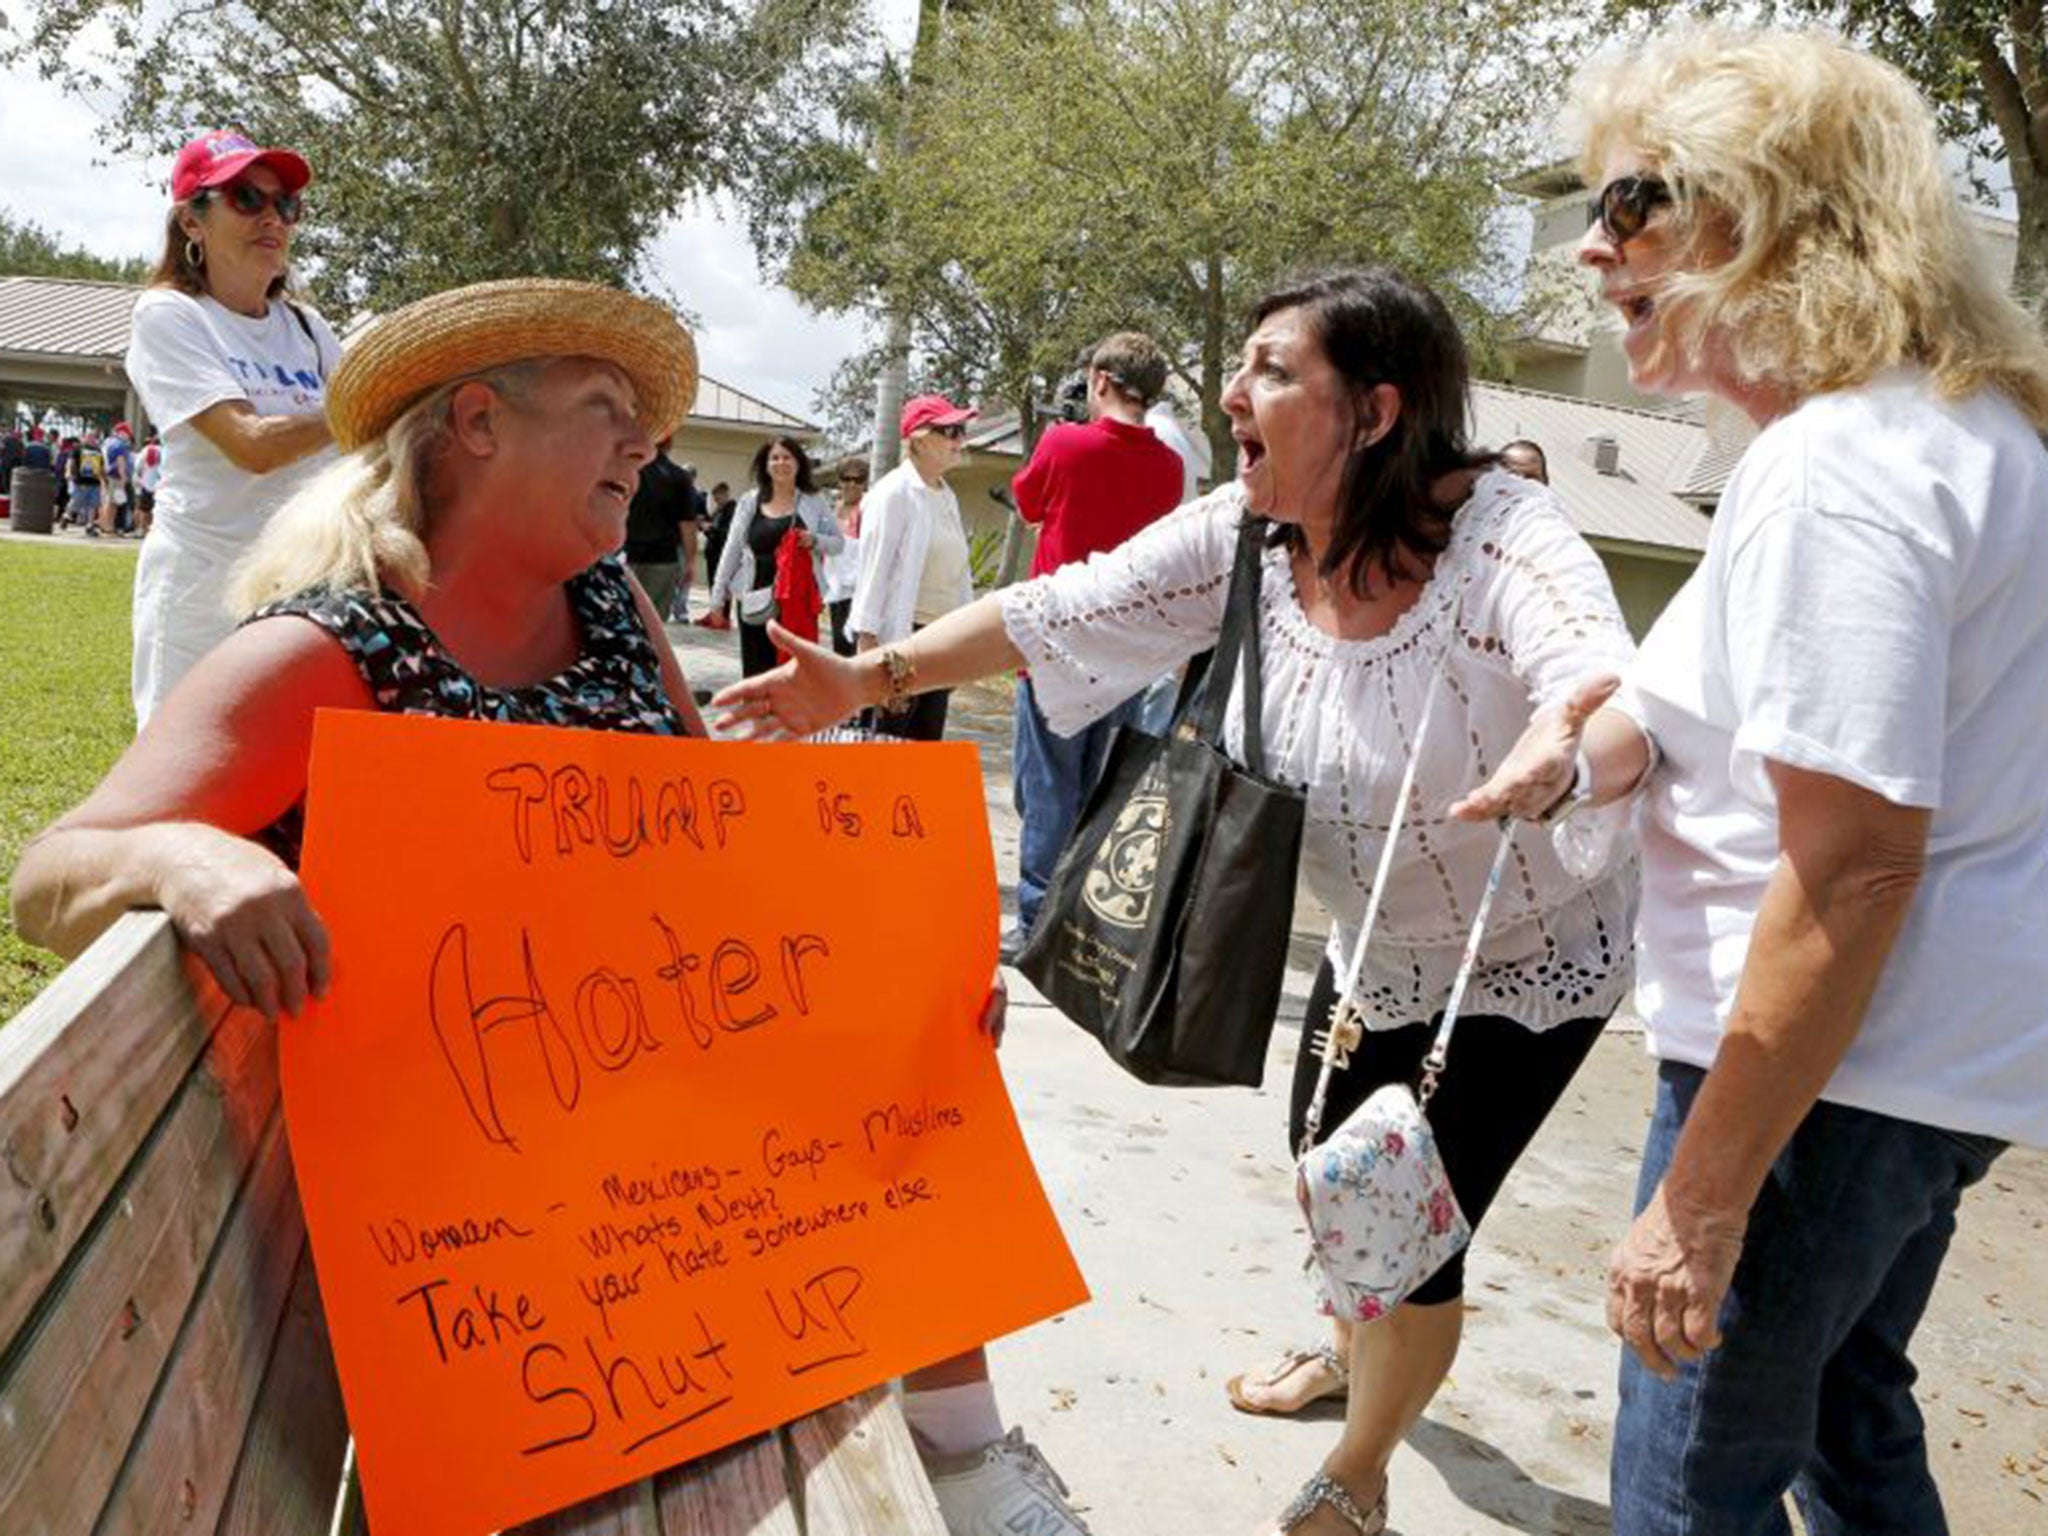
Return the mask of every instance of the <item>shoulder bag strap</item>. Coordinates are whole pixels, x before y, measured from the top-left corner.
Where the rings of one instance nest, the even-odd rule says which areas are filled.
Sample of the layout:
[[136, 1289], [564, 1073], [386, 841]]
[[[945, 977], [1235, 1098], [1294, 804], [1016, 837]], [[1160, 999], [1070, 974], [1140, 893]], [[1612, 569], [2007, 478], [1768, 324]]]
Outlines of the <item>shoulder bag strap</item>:
[[1194, 706], [1194, 727], [1200, 738], [1220, 748], [1224, 716], [1234, 680], [1241, 674], [1244, 680], [1243, 755], [1245, 769], [1259, 776], [1265, 773], [1263, 730], [1263, 682], [1258, 633], [1258, 619], [1267, 521], [1247, 515], [1240, 525], [1223, 625], [1201, 681], [1199, 703]]
[[1417, 1092], [1418, 1103], [1426, 1107], [1437, 1086], [1439, 1076], [1446, 1063], [1448, 1046], [1458, 1018], [1467, 984], [1474, 968], [1495, 895], [1501, 882], [1513, 840], [1515, 824], [1512, 818], [1504, 817], [1499, 820], [1499, 837], [1483, 891], [1469, 932], [1467, 941], [1437, 1033], [1425, 1058]]
[[322, 348], [303, 310], [296, 302], [287, 299], [282, 301], [291, 313], [306, 336], [314, 351], [316, 364], [316, 374], [324, 385], [326, 381], [326, 362]]
[[[1463, 594], [1450, 615], [1449, 635], [1439, 654], [1426, 691], [1360, 927], [1347, 963], [1337, 977], [1337, 999], [1324, 1030], [1319, 1076], [1306, 1118], [1301, 1153], [1310, 1150], [1320, 1131], [1330, 1081], [1336, 1067], [1349, 1056], [1344, 1025], [1354, 1020], [1360, 1030], [1368, 1023], [1352, 1001], [1378, 919], [1396, 850], [1413, 798], [1415, 779], [1456, 637]], [[1440, 1071], [1455, 1013], [1488, 910], [1508, 840], [1504, 833], [1501, 852], [1496, 855], [1494, 876], [1489, 882], [1451, 1003], [1429, 1057]]]

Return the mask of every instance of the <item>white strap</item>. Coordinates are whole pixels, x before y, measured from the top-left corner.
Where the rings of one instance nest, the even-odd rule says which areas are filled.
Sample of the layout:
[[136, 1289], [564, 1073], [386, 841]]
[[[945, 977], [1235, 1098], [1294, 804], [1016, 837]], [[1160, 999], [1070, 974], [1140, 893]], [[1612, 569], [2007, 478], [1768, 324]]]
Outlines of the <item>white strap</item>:
[[1467, 941], [1437, 1033], [1425, 1058], [1418, 1098], [1425, 1106], [1435, 1090], [1437, 1079], [1445, 1064], [1449, 1042], [1459, 1015], [1465, 990], [1474, 969], [1494, 898], [1502, 879], [1514, 836], [1515, 822], [1504, 816], [1499, 822], [1500, 834], [1485, 886], [1471, 926]]
[[[1502, 880], [1512, 846], [1516, 823], [1505, 816], [1499, 822], [1499, 838], [1439, 1027], [1425, 1058], [1417, 1093], [1418, 1102], [1426, 1107], [1436, 1089], [1470, 978], [1475, 968], [1495, 896]], [[1306, 1117], [1301, 1155], [1307, 1155], [1319, 1133], [1339, 1049], [1337, 1021], [1348, 1005], [1349, 992], [1341, 994], [1326, 1035], [1316, 1089]], [[1362, 959], [1365, 947], [1362, 934], [1356, 959]]]
[[1367, 955], [1371, 935], [1374, 931], [1400, 836], [1412, 800], [1415, 780], [1447, 662], [1447, 653], [1432, 674], [1411, 747], [1357, 937], [1344, 973], [1339, 977], [1339, 1001], [1351, 998]]
[[[1456, 643], [1457, 611], [1453, 611], [1450, 636], [1432, 673], [1355, 944], [1343, 973], [1338, 978], [1337, 1002], [1326, 1030], [1317, 1084], [1307, 1114], [1301, 1152], [1305, 1155], [1318, 1136], [1327, 1100], [1328, 1088], [1341, 1051], [1339, 1022], [1352, 1007], [1351, 1001], [1368, 952], [1398, 844], [1412, 800], [1416, 776], [1448, 661], [1450, 647]], [[1313, 1029], [1314, 1021], [1304, 1021], [1304, 1028]]]
[[[1369, 950], [1400, 835], [1412, 801], [1416, 775], [1451, 648], [1455, 643], [1457, 613], [1452, 613], [1452, 637], [1440, 655], [1427, 692], [1359, 931], [1344, 972], [1338, 977], [1337, 1003], [1325, 1035], [1317, 1084], [1306, 1116], [1302, 1152], [1307, 1153], [1320, 1131], [1329, 1085], [1341, 1051], [1339, 1020], [1356, 1009], [1352, 999]], [[1500, 822], [1500, 836], [1439, 1028], [1425, 1059], [1419, 1098], [1426, 1105], [1446, 1060], [1448, 1046], [1480, 948], [1494, 897], [1503, 875], [1514, 834], [1514, 821], [1504, 817]], [[1367, 1023], [1361, 1013], [1358, 1020], [1361, 1028]]]

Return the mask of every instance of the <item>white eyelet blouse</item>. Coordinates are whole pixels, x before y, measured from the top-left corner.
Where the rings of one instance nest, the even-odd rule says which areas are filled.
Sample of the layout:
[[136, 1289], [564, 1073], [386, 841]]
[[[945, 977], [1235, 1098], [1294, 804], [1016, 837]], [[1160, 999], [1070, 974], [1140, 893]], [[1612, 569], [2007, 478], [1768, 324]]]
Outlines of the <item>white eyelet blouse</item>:
[[[1388, 634], [1371, 640], [1335, 639], [1310, 626], [1298, 601], [1287, 551], [1266, 551], [1259, 606], [1268, 773], [1308, 790], [1301, 874], [1333, 917], [1328, 953], [1340, 978], [1349, 960], [1430, 678], [1441, 660], [1448, 668], [1417, 771], [1415, 795], [1355, 997], [1376, 1029], [1430, 1020], [1445, 1003], [1498, 835], [1493, 824], [1450, 821], [1445, 808], [1495, 770], [1537, 707], [1559, 700], [1588, 675], [1627, 670], [1634, 649], [1603, 568], [1548, 489], [1500, 470], [1480, 476], [1421, 597]], [[1234, 482], [1170, 514], [1117, 548], [1002, 593], [1005, 630], [1027, 660], [1037, 701], [1054, 731], [1074, 732], [1218, 638], [1244, 499]], [[1567, 871], [1542, 828], [1523, 827], [1499, 892], [1463, 1011], [1505, 1016], [1533, 1029], [1612, 1012], [1630, 985], [1636, 875], [1632, 857], [1580, 875]], [[1234, 691], [1225, 716], [1226, 747], [1242, 752], [1242, 691]]]

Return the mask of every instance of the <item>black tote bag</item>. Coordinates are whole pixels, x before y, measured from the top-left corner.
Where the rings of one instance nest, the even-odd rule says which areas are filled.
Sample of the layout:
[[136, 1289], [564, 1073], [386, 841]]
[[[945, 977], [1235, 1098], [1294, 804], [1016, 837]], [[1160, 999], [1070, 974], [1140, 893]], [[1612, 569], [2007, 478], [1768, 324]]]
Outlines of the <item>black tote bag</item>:
[[[1123, 727], [1060, 858], [1018, 967], [1058, 1010], [1095, 1036], [1113, 1059], [1146, 1083], [1177, 1086], [1258, 1085], [1284, 981], [1305, 804], [1304, 792], [1265, 776], [1258, 608], [1262, 553], [1268, 523], [1248, 517], [1240, 531], [1224, 622], [1214, 651], [1192, 662], [1165, 739]], [[1240, 673], [1245, 694], [1242, 767], [1221, 746], [1225, 707]]]

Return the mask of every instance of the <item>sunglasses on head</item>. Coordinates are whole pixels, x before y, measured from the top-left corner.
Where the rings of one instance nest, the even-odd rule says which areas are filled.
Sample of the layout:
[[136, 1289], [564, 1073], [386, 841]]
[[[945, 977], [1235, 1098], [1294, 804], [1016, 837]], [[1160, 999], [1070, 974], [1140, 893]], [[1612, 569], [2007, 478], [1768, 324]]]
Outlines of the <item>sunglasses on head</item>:
[[1618, 248], [1641, 233], [1655, 210], [1675, 203], [1675, 195], [1669, 183], [1656, 176], [1636, 174], [1617, 178], [1609, 182], [1588, 203], [1588, 228], [1598, 222], [1609, 241]]
[[303, 201], [299, 194], [283, 190], [273, 193], [267, 193], [251, 183], [238, 181], [215, 190], [222, 200], [237, 213], [246, 217], [258, 216], [267, 208], [274, 208], [280, 220], [290, 226], [300, 220], [303, 210]]

